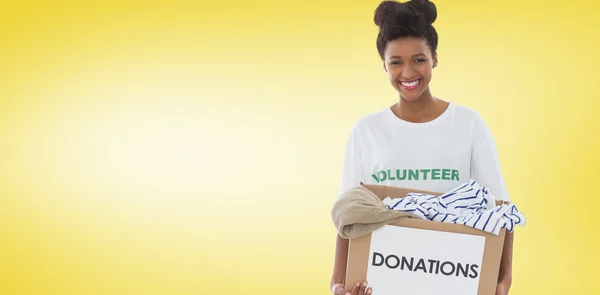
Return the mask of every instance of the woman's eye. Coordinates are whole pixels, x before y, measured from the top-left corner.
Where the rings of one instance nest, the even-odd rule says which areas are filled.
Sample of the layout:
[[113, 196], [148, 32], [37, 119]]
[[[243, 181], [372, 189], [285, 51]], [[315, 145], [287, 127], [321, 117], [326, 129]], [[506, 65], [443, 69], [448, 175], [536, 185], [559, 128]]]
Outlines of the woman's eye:
[[390, 63], [393, 65], [398, 65], [401, 63], [398, 61], [394, 61]]
[[417, 59], [416, 62], [419, 63], [427, 61], [424, 59]]

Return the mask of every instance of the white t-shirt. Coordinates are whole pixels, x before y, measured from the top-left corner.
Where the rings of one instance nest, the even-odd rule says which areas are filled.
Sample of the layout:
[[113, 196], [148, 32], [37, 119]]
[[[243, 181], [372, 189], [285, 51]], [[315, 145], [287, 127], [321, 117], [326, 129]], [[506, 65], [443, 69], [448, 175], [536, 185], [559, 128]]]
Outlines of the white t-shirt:
[[502, 174], [495, 142], [491, 133], [481, 116], [474, 110], [451, 102], [443, 114], [431, 121], [423, 123], [412, 123], [398, 118], [389, 107], [361, 118], [354, 126], [348, 139], [344, 157], [342, 179], [338, 197], [348, 189], [359, 186], [360, 183], [396, 186], [444, 193], [471, 179], [488, 188], [490, 193], [498, 200], [510, 200]]

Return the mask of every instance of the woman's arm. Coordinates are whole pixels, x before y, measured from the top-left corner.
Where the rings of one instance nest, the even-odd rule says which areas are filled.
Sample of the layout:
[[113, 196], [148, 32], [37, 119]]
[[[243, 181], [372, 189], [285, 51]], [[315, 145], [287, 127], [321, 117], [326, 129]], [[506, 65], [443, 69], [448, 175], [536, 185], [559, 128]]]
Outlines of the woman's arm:
[[339, 234], [337, 235], [334, 268], [333, 274], [331, 279], [330, 288], [334, 295], [348, 295], [346, 294], [356, 295], [371, 294], [371, 288], [367, 288], [367, 282], [356, 282], [351, 290], [345, 290], [345, 281], [349, 244], [349, 240], [342, 238]]
[[[349, 189], [360, 186], [360, 183], [365, 181], [361, 150], [361, 145], [358, 133], [358, 123], [353, 128], [345, 147], [341, 182], [338, 193], [338, 198]], [[349, 244], [349, 240], [343, 238], [337, 233], [333, 272], [330, 283], [330, 290], [336, 295], [345, 295], [350, 292], [352, 295], [365, 294], [365, 285], [355, 286], [350, 290], [344, 290]]]
[[[488, 127], [481, 117], [477, 116], [473, 131], [473, 136], [471, 177], [476, 181], [489, 189], [491, 194], [495, 196], [497, 200], [510, 201], [510, 197], [503, 177], [500, 165], [499, 157], [495, 141]], [[512, 281], [512, 257], [514, 233], [507, 232], [505, 237], [498, 280], [498, 285], [496, 295], [507, 295]]]
[[335, 254], [333, 274], [331, 280], [331, 289], [335, 284], [340, 284], [345, 285], [345, 279], [347, 263], [348, 252], [349, 244], [349, 240], [343, 238], [337, 233], [336, 241]]

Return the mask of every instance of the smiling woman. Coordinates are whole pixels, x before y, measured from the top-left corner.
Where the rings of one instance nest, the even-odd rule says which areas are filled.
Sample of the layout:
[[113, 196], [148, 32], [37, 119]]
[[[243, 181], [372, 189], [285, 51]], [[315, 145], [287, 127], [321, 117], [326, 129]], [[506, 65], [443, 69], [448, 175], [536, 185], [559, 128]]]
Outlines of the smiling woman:
[[[379, 28], [376, 45], [390, 83], [400, 96], [396, 104], [365, 116], [356, 122], [346, 145], [341, 184], [337, 196], [342, 197], [346, 192], [362, 183], [386, 185], [439, 192], [446, 192], [470, 178], [489, 188], [498, 200], [510, 200], [501, 169], [495, 141], [486, 123], [477, 111], [433, 96], [429, 85], [432, 79], [432, 70], [438, 63], [437, 54], [438, 36], [433, 24], [437, 17], [436, 5], [426, 0], [412, 0], [405, 3], [384, 0], [375, 11], [374, 22]], [[349, 241], [338, 235], [334, 271], [331, 281], [332, 292], [337, 295], [356, 294], [370, 294], [372, 290], [365, 281], [353, 290], [343, 289]], [[498, 283], [498, 295], [506, 295], [511, 283], [512, 243], [512, 232], [506, 238]], [[404, 172], [400, 174], [400, 166]]]
[[413, 101], [423, 95], [432, 96], [428, 87], [432, 74], [431, 69], [437, 66], [437, 56], [438, 34], [432, 25], [437, 17], [437, 11], [435, 5], [430, 2], [423, 2], [422, 6], [418, 6], [417, 1], [404, 5], [391, 1], [385, 1], [377, 8], [374, 21], [380, 29], [377, 39], [377, 49], [381, 58], [384, 62], [384, 67], [393, 86], [405, 100]]

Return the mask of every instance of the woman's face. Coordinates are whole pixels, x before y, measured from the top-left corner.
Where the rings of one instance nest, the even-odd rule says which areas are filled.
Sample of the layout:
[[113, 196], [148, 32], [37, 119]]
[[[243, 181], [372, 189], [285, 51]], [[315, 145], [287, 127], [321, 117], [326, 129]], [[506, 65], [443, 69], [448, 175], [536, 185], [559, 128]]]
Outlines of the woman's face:
[[403, 37], [388, 42], [385, 52], [384, 59], [384, 68], [388, 74], [388, 77], [392, 85], [400, 94], [405, 100], [412, 101], [417, 100], [423, 93], [429, 89], [429, 84], [432, 74], [432, 68], [437, 65], [437, 58], [432, 56], [432, 52], [425, 39], [413, 37]]

